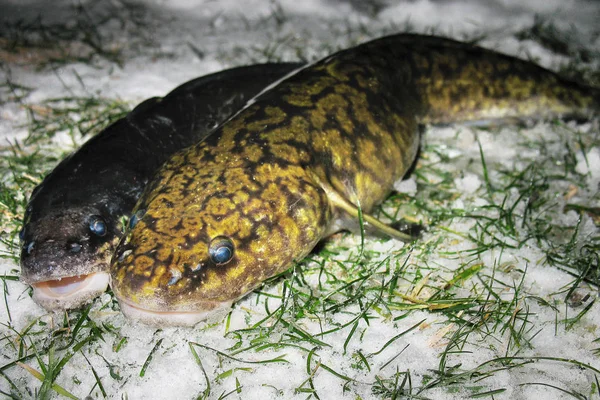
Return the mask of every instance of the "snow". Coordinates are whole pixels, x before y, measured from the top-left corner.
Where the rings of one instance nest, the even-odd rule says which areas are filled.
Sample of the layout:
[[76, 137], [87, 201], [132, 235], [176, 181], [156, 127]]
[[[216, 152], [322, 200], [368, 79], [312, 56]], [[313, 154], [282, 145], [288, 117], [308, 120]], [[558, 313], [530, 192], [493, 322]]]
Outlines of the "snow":
[[[74, 354], [55, 381], [77, 397], [103, 398], [90, 367], [94, 367], [108, 398], [151, 399], [197, 398], [206, 388], [206, 380], [189, 347], [191, 341], [211, 384], [211, 399], [232, 391], [231, 398], [256, 399], [274, 398], [309, 399], [312, 387], [321, 399], [356, 398], [392, 398], [377, 389], [378, 377], [392, 387], [395, 372], [409, 372], [412, 386], [418, 389], [434, 379], [443, 355], [447, 366], [461, 365], [462, 371], [508, 354], [526, 357], [560, 357], [600, 368], [598, 359], [600, 312], [597, 303], [573, 326], [564, 323], [582, 310], [564, 301], [573, 276], [545, 264], [545, 248], [531, 240], [519, 247], [489, 250], [480, 254], [469, 253], [474, 244], [463, 237], [480, 229], [473, 220], [457, 218], [447, 227], [448, 236], [438, 242], [435, 233], [425, 233], [422, 240], [435, 248], [435, 258], [412, 253], [405, 266], [391, 265], [408, 269], [422, 288], [417, 294], [407, 282], [400, 283], [401, 293], [425, 300], [465, 265], [483, 265], [481, 276], [456, 285], [456, 298], [472, 295], [472, 290], [483, 292], [482, 282], [495, 288], [502, 300], [518, 299], [519, 305], [505, 312], [515, 312], [515, 327], [527, 331], [527, 342], [515, 348], [509, 327], [493, 326], [495, 319], [470, 321], [488, 328], [464, 337], [464, 347], [446, 348], [453, 334], [459, 334], [459, 325], [444, 314], [422, 308], [413, 311], [370, 309], [368, 323], [358, 318], [354, 335], [348, 340], [359, 307], [354, 302], [340, 312], [322, 312], [315, 318], [292, 319], [297, 326], [284, 326], [269, 318], [261, 325], [265, 330], [274, 325], [267, 339], [256, 333], [234, 333], [258, 323], [282, 303], [283, 284], [276, 281], [236, 303], [227, 326], [220, 321], [200, 324], [194, 328], [166, 328], [161, 330], [125, 321], [107, 293], [95, 302], [88, 317], [111, 332]], [[3, 62], [3, 78], [35, 89], [25, 100], [32, 105], [50, 97], [91, 94], [123, 99], [134, 105], [146, 98], [159, 95], [192, 78], [232, 66], [267, 60], [261, 49], [269, 48], [274, 59], [297, 60], [299, 55], [310, 60], [349, 45], [409, 27], [418, 32], [447, 34], [458, 39], [486, 34], [482, 45], [516, 55], [537, 58], [542, 65], [555, 67], [565, 59], [530, 41], [518, 42], [512, 34], [532, 26], [537, 16], [547, 17], [559, 27], [577, 27], [577, 42], [597, 47], [599, 3], [585, 0], [411, 1], [308, 0], [252, 1], [150, 0], [138, 3], [81, 1], [75, 4], [101, 12], [114, 7], [127, 18], [142, 18], [148, 27], [140, 32], [115, 23], [100, 29], [116, 29], [110, 36], [126, 57], [122, 67], [101, 59], [93, 66], [73, 61], [55, 68], [39, 70], [33, 62]], [[427, 129], [423, 145], [434, 146], [448, 161], [429, 153], [428, 163], [439, 162], [451, 175], [457, 197], [450, 205], [456, 210], [479, 210], [491, 205], [482, 173], [480, 150], [484, 153], [494, 182], [502, 180], [498, 169], [521, 170], [529, 161], [543, 155], [541, 148], [517, 146], [525, 140], [548, 139], [547, 153], [562, 155], [565, 131], [543, 122], [525, 128], [503, 127], [486, 131], [463, 125]], [[505, 369], [457, 388], [439, 387], [424, 391], [421, 396], [432, 399], [459, 399], [490, 390], [505, 389], [492, 397], [499, 399], [562, 399], [570, 396], [541, 383], [593, 396], [594, 373], [566, 362], [539, 360], [519, 368]], [[50, 343], [52, 326], [62, 326], [63, 315], [49, 314], [32, 302], [25, 284], [7, 279], [4, 294], [7, 306], [0, 308], [0, 368], [15, 359], [20, 340], [17, 333], [30, 328]], [[0, 4], [2, 22], [30, 21], [40, 15], [46, 24], [73, 20], [75, 11], [70, 1], [10, 1]], [[600, 148], [593, 147], [577, 153], [575, 170], [586, 180], [587, 189], [580, 189], [575, 198], [594, 199], [597, 208], [600, 178]], [[27, 113], [14, 103], [0, 103], [0, 133], [4, 144], [27, 136]], [[19, 366], [2, 369], [0, 391], [10, 393], [9, 379], [27, 396], [34, 399], [41, 383]], [[371, 279], [382, 277], [386, 259], [407, 250], [401, 242], [367, 239], [366, 248], [381, 265]], [[215, 349], [231, 355], [231, 346], [278, 343], [278, 339], [298, 335], [301, 329], [327, 344], [286, 341], [290, 345], [236, 353], [236, 360], [217, 355]], [[567, 231], [581, 219], [576, 241], [583, 244], [599, 233], [589, 216], [570, 211], [559, 218]], [[361, 242], [359, 235], [335, 235], [326, 248], [346, 247], [350, 250], [333, 257], [341, 263], [355, 255]], [[317, 262], [306, 262], [305, 278], [313, 296], [336, 296], [320, 286]], [[420, 188], [413, 176], [395, 186], [398, 191], [418, 198]], [[18, 265], [10, 259], [0, 260], [0, 274], [18, 275]], [[565, 128], [598, 135], [594, 124], [570, 125]], [[339, 278], [352, 273], [330, 263], [326, 266]], [[598, 291], [582, 284], [576, 292], [594, 298]], [[145, 361], [161, 339], [143, 378], [140, 374]], [[56, 146], [71, 147], [71, 139], [65, 135], [56, 139]], [[568, 185], [555, 188], [557, 198], [565, 197]], [[287, 362], [256, 364], [282, 355]], [[389, 339], [415, 326], [380, 352]], [[317, 334], [345, 324], [349, 325], [324, 336]], [[348, 384], [328, 368], [355, 380]], [[362, 363], [359, 353], [368, 358], [371, 371]], [[203, 52], [203, 58], [191, 51], [190, 43]], [[517, 203], [516, 213], [524, 213], [525, 202]], [[507, 196], [514, 201], [520, 195], [516, 189]], [[498, 362], [479, 372], [503, 367]], [[126, 6], [141, 7], [140, 16]], [[41, 370], [33, 358], [25, 363]], [[441, 177], [430, 175], [431, 182], [443, 182]], [[378, 293], [368, 292], [365, 299], [373, 299]], [[481, 386], [478, 393], [469, 386]]]
[[599, 187], [600, 183], [600, 149], [594, 147], [584, 154], [578, 153], [577, 156], [577, 160], [576, 171], [581, 174], [586, 176], [587, 184], [591, 187]]

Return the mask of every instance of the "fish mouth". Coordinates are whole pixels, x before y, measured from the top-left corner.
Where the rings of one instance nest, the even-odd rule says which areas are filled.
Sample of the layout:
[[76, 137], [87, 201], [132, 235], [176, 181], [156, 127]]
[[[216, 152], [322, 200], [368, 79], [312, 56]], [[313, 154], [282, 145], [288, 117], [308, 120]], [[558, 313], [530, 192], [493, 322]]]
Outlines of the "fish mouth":
[[52, 311], [58, 310], [59, 311], [70, 309], [78, 308], [105, 292], [109, 284], [109, 273], [98, 272], [90, 274], [77, 276], [65, 277], [53, 280], [42, 281], [30, 284], [33, 288], [33, 300], [38, 304], [47, 310]]
[[178, 310], [154, 310], [142, 307], [130, 301], [119, 298], [118, 299], [122, 313], [129, 319], [141, 322], [148, 325], [157, 327], [174, 326], [193, 326], [202, 321], [207, 320], [215, 320], [224, 316], [229, 312], [232, 302], [228, 301], [222, 302], [203, 302], [202, 306], [198, 306], [198, 311]]

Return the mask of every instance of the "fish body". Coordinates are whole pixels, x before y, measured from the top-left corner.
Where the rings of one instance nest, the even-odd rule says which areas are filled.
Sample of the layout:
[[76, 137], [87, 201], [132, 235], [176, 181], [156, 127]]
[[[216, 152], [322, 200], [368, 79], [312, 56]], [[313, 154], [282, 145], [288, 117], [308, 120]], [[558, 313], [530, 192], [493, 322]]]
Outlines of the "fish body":
[[63, 309], [77, 307], [105, 291], [109, 281], [108, 273], [110, 257], [123, 233], [122, 220], [128, 216], [148, 181], [157, 168], [175, 152], [205, 138], [215, 127], [224, 121], [267, 85], [301, 65], [292, 63], [265, 64], [236, 68], [198, 78], [180, 86], [163, 98], [154, 98], [144, 101], [126, 116], [109, 126], [57, 165], [33, 191], [28, 204], [21, 233], [21, 279], [34, 287], [33, 299], [47, 309]]
[[391, 192], [394, 182], [402, 178], [415, 159], [419, 143], [419, 124], [514, 118], [545, 118], [557, 116], [587, 116], [597, 111], [600, 98], [598, 90], [564, 80], [552, 72], [531, 63], [468, 44], [437, 37], [401, 34], [379, 39], [336, 53], [298, 71], [253, 99], [251, 104], [218, 128], [208, 139], [174, 155], [150, 182], [135, 208], [137, 217], [116, 250], [111, 267], [112, 288], [127, 316], [154, 324], [193, 324], [226, 307], [261, 284], [264, 280], [283, 271], [307, 255], [318, 242], [334, 231], [356, 226], [359, 208], [365, 216]]

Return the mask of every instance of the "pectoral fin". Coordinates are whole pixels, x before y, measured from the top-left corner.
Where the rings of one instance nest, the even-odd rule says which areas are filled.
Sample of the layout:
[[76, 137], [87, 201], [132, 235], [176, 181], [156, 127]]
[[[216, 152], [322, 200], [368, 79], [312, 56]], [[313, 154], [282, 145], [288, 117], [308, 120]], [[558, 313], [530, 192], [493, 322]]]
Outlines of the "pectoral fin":
[[397, 230], [386, 224], [374, 217], [361, 211], [357, 206], [353, 204], [340, 194], [330, 185], [315, 177], [316, 180], [326, 193], [331, 204], [345, 212], [354, 219], [359, 220], [362, 215], [363, 222], [389, 237], [405, 242], [412, 242], [417, 238]]

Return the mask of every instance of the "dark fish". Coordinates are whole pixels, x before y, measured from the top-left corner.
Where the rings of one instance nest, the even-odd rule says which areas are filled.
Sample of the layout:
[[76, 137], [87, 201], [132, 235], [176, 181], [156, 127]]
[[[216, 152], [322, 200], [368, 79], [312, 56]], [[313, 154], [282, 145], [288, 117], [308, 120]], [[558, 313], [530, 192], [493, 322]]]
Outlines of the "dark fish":
[[[122, 220], [128, 217], [149, 179], [159, 166], [175, 152], [205, 138], [213, 129], [229, 117], [266, 86], [300, 66], [300, 64], [283, 63], [257, 65], [232, 69], [195, 79], [180, 86], [163, 98], [151, 98], [140, 104], [125, 117], [112, 124], [56, 166], [34, 190], [28, 204], [21, 233], [21, 279], [34, 287], [33, 299], [47, 309], [60, 309], [75, 308], [104, 292], [109, 282], [108, 270], [110, 257], [123, 232]], [[137, 219], [134, 214], [131, 224]]]

